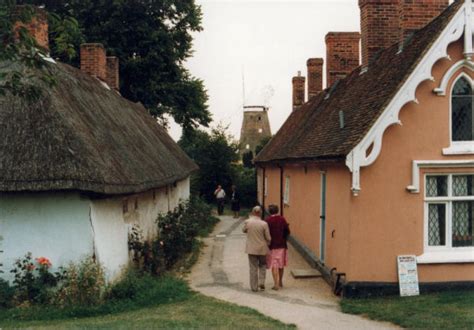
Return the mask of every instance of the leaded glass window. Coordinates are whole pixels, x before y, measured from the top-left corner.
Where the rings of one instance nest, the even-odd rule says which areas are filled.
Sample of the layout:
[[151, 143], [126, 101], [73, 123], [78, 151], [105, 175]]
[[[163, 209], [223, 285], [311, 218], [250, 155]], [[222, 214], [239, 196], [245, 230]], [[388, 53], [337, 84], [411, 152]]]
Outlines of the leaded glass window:
[[474, 99], [472, 88], [470, 83], [466, 78], [462, 77], [455, 83], [452, 94], [452, 106], [451, 123], [452, 141], [474, 141], [474, 106], [473, 97]]
[[443, 175], [427, 175], [425, 183], [425, 197], [427, 206], [426, 211], [426, 245], [431, 248], [465, 248], [474, 246], [474, 232], [473, 228], [474, 210], [474, 174], [447, 174]]

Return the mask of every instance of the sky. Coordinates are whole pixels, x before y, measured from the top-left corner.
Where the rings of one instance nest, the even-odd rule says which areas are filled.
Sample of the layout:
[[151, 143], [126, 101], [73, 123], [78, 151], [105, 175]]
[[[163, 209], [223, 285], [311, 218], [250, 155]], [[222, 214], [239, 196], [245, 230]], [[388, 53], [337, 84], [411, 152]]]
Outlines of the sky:
[[[291, 98], [292, 92], [291, 79], [299, 71], [306, 76], [306, 60], [311, 57], [325, 57], [325, 34], [330, 31], [360, 31], [358, 0], [196, 0], [203, 12], [203, 31], [194, 35], [194, 55], [187, 61], [186, 66], [194, 76], [203, 80], [209, 96], [209, 109], [213, 116], [212, 127], [221, 124], [229, 127], [228, 131], [238, 140], [243, 116], [242, 105], [266, 105], [270, 107], [269, 116], [272, 132], [276, 133], [291, 112]], [[178, 125], [172, 125], [170, 131], [174, 139], [178, 139], [181, 133]]]

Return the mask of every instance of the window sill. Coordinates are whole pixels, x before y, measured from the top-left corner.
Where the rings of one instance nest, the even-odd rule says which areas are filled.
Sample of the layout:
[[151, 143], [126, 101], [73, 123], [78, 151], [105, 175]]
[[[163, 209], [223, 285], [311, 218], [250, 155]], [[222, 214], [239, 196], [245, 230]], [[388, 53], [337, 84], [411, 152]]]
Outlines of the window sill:
[[463, 251], [447, 251], [427, 252], [417, 257], [417, 264], [428, 264], [451, 263], [474, 263], [474, 249], [468, 249], [463, 249]]
[[464, 143], [463, 142], [459, 143], [453, 143], [450, 147], [446, 148], [443, 149], [443, 155], [459, 155], [470, 154], [474, 154], [474, 142], [468, 142]]

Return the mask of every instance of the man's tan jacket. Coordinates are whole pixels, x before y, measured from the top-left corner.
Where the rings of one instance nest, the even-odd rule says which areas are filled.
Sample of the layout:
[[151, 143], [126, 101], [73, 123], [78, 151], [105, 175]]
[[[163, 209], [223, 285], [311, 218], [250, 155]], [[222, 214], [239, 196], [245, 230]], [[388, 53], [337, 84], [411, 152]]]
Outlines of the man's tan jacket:
[[245, 253], [253, 255], [266, 255], [269, 251], [269, 246], [271, 239], [269, 228], [267, 223], [256, 216], [251, 215], [244, 223], [243, 232], [247, 234], [246, 248]]

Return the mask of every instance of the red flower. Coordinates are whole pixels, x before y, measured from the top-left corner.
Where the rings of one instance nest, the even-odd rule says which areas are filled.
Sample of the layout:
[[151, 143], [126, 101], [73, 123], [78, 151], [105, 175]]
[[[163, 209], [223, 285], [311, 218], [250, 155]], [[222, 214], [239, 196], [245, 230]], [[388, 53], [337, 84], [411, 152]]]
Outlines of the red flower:
[[37, 263], [41, 266], [43, 266], [47, 268], [51, 267], [52, 265], [50, 261], [48, 261], [50, 260], [44, 257], [40, 257], [35, 259]]

